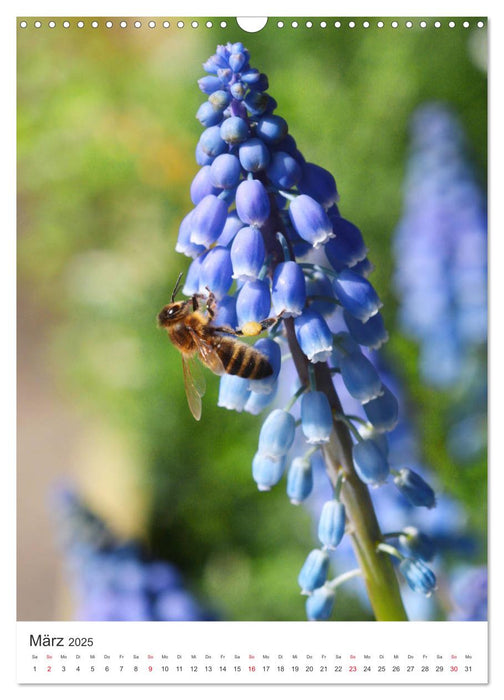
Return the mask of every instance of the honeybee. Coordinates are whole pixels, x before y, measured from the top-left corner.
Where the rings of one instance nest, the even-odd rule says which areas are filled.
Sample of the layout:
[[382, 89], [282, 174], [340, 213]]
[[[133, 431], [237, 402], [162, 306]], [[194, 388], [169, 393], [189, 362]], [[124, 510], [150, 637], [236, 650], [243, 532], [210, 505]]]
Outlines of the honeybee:
[[[175, 297], [179, 289], [182, 273], [180, 273], [173, 291], [170, 303], [163, 307], [157, 317], [159, 326], [165, 328], [174, 346], [181, 352], [185, 390], [190, 410], [196, 420], [200, 420], [202, 404], [201, 398], [204, 394], [206, 381], [197, 358], [216, 375], [229, 374], [251, 379], [260, 379], [268, 377], [274, 372], [267, 357], [256, 349], [239, 340], [235, 336], [252, 336], [257, 335], [277, 321], [279, 318], [270, 318], [260, 322], [245, 323], [242, 329], [236, 330], [229, 327], [212, 325], [216, 312], [216, 298], [209, 289], [208, 295], [196, 294], [181, 301], [175, 301]], [[201, 312], [202, 300], [205, 300], [207, 316]]]

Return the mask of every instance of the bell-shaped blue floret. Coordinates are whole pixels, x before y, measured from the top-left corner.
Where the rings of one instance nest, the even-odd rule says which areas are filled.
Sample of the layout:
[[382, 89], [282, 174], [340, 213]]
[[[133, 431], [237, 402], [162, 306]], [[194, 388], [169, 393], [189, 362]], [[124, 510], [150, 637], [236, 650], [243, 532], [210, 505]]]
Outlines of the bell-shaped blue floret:
[[281, 351], [280, 346], [276, 341], [268, 337], [258, 339], [254, 345], [254, 349], [258, 350], [267, 357], [273, 371], [271, 375], [262, 379], [257, 379], [249, 380], [249, 387], [253, 392], [269, 394], [274, 390], [281, 367]]
[[216, 91], [216, 90], [220, 90], [223, 86], [222, 81], [215, 75], [211, 75], [207, 76], [204, 76], [197, 81], [199, 87], [202, 92], [209, 95]]
[[257, 124], [256, 129], [256, 133], [266, 144], [276, 144], [284, 138], [288, 131], [287, 122], [281, 116], [269, 114], [262, 117]]
[[195, 258], [205, 251], [205, 246], [199, 245], [192, 243], [190, 239], [191, 235], [191, 219], [194, 210], [191, 210], [183, 219], [180, 225], [177, 241], [175, 248], [176, 251], [190, 257]]
[[314, 199], [307, 195], [301, 194], [290, 203], [289, 212], [290, 219], [295, 230], [302, 239], [310, 243], [313, 247], [317, 248], [324, 244], [334, 236], [332, 225], [323, 207]]
[[236, 186], [240, 180], [241, 170], [241, 166], [237, 157], [229, 153], [224, 153], [217, 156], [210, 167], [209, 174], [210, 183], [217, 188], [230, 189]]
[[278, 379], [273, 384], [271, 393], [261, 393], [251, 390], [250, 394], [244, 407], [245, 411], [253, 415], [258, 415], [272, 403], [276, 396], [278, 388]]
[[344, 268], [333, 281], [333, 287], [337, 297], [344, 308], [352, 315], [364, 323], [378, 312], [382, 304], [375, 290], [368, 280], [355, 273], [352, 270]]
[[271, 306], [271, 301], [268, 281], [256, 279], [258, 280], [249, 280], [244, 283], [238, 294], [236, 307], [239, 326], [242, 327], [245, 323], [252, 322], [260, 322], [269, 317]]
[[202, 264], [200, 269], [199, 288], [201, 293], [205, 293], [209, 289], [215, 296], [218, 300], [225, 296], [229, 290], [232, 284], [232, 268], [230, 254], [227, 248], [216, 246], [209, 250]]
[[313, 487], [313, 477], [312, 468], [310, 460], [304, 457], [295, 457], [292, 461], [287, 474], [287, 494], [292, 504], [298, 505], [310, 495]]
[[201, 149], [205, 154], [214, 158], [218, 155], [227, 151], [228, 147], [227, 143], [221, 138], [220, 129], [221, 128], [217, 125], [206, 128], [201, 135], [198, 143], [199, 143]]
[[327, 360], [331, 353], [333, 345], [332, 334], [327, 324], [322, 316], [318, 313], [307, 307], [294, 321], [296, 338], [303, 352], [311, 362], [323, 362]]
[[225, 295], [219, 299], [216, 314], [212, 322], [213, 325], [220, 326], [225, 326], [235, 330], [238, 325], [236, 311], [236, 297], [229, 295]]
[[384, 324], [383, 318], [380, 312], [374, 315], [364, 323], [350, 314], [345, 309], [343, 314], [346, 326], [352, 336], [358, 344], [374, 349], [378, 349], [387, 341], [389, 336]]
[[280, 409], [274, 409], [267, 417], [262, 425], [259, 437], [258, 451], [259, 453], [272, 459], [278, 459], [286, 455], [292, 444], [295, 436], [295, 420], [290, 412]]
[[298, 188], [301, 193], [308, 195], [321, 204], [326, 210], [339, 199], [335, 181], [331, 173], [323, 168], [313, 163], [305, 162], [302, 171], [302, 176], [299, 182]]
[[233, 278], [243, 280], [252, 280], [257, 279], [264, 263], [265, 257], [265, 248], [263, 236], [259, 229], [255, 227], [243, 227], [236, 235], [233, 240], [231, 248], [231, 258], [233, 269]]
[[201, 267], [208, 253], [204, 252], [193, 260], [193, 261], [189, 267], [185, 279], [184, 286], [182, 290], [184, 295], [189, 296], [199, 292], [200, 288], [200, 273]]
[[260, 491], [268, 491], [279, 482], [282, 477], [285, 470], [286, 462], [286, 457], [284, 456], [277, 459], [273, 459], [259, 452], [253, 457], [252, 468], [253, 477]]
[[206, 165], [200, 169], [192, 181], [190, 189], [190, 196], [194, 205], [196, 205], [206, 196], [210, 194], [218, 195], [220, 191], [219, 186], [216, 186], [212, 181], [210, 175], [211, 165]]
[[382, 385], [383, 393], [379, 396], [364, 405], [364, 411], [369, 421], [378, 432], [391, 431], [397, 425], [399, 412], [399, 406], [396, 398], [384, 383]]
[[308, 620], [313, 621], [321, 621], [328, 620], [332, 612], [335, 602], [336, 594], [334, 589], [327, 585], [323, 585], [312, 592], [310, 596], [306, 600], [306, 612]]
[[245, 226], [239, 218], [235, 210], [228, 213], [222, 232], [216, 242], [218, 245], [229, 246], [237, 232]]
[[412, 470], [408, 468], [402, 468], [394, 478], [394, 483], [399, 490], [408, 500], [413, 506], [423, 506], [430, 509], [436, 505], [436, 501], [435, 494], [432, 488], [426, 483], [422, 477]]
[[342, 354], [339, 364], [342, 379], [349, 394], [364, 404], [381, 395], [383, 391], [381, 380], [375, 367], [360, 351]]
[[246, 224], [259, 227], [263, 225], [267, 219], [270, 213], [270, 204], [267, 192], [261, 182], [257, 180], [245, 180], [239, 184], [236, 193], [236, 208], [239, 218]]
[[205, 101], [207, 102], [202, 103], [198, 109], [195, 117], [199, 120], [202, 125], [206, 127], [210, 127], [216, 125], [221, 121], [224, 108], [220, 109], [216, 109], [210, 101]]
[[236, 375], [223, 374], [220, 379], [219, 389], [218, 406], [239, 412], [243, 411], [245, 405], [250, 393], [247, 380]]
[[323, 272], [316, 271], [307, 278], [306, 283], [306, 292], [307, 296], [310, 300], [310, 308], [315, 311], [324, 316], [332, 315], [336, 307], [336, 304], [334, 292], [331, 281]]
[[245, 171], [254, 173], [266, 169], [270, 161], [270, 153], [268, 148], [264, 142], [258, 138], [251, 138], [240, 145], [238, 154], [241, 165]]
[[425, 595], [430, 596], [436, 587], [436, 578], [434, 573], [421, 560], [417, 559], [405, 558], [399, 563], [399, 569], [405, 578], [410, 588], [414, 591]]
[[359, 478], [365, 483], [373, 485], [378, 485], [384, 482], [387, 478], [389, 474], [389, 465], [386, 456], [382, 453], [377, 444], [371, 439], [361, 439], [353, 447], [352, 453], [354, 466]]
[[274, 272], [272, 287], [272, 302], [275, 313], [278, 314], [283, 313], [283, 317], [296, 317], [302, 314], [306, 301], [306, 285], [304, 275], [301, 267], [295, 261], [286, 261], [277, 265]]
[[323, 585], [326, 581], [329, 567], [329, 556], [325, 550], [315, 549], [310, 552], [301, 569], [298, 578], [298, 583], [301, 589], [301, 594], [308, 594]]
[[354, 224], [339, 216], [331, 216], [329, 211], [328, 214], [332, 224], [335, 237], [328, 241], [324, 249], [326, 255], [334, 270], [339, 271], [346, 267], [352, 267], [366, 257], [367, 249], [360, 231]]
[[318, 537], [321, 543], [328, 549], [334, 549], [338, 546], [342, 539], [345, 531], [345, 509], [343, 504], [335, 499], [324, 502], [318, 524]]
[[209, 194], [202, 199], [197, 205], [193, 211], [191, 219], [191, 234], [190, 239], [192, 243], [202, 245], [208, 247], [215, 242], [222, 232], [227, 218], [227, 204], [221, 199], [213, 194]]
[[273, 153], [272, 158], [266, 172], [269, 179], [274, 186], [284, 189], [289, 189], [295, 186], [301, 177], [301, 167], [297, 161], [290, 155], [281, 151], [277, 151]]
[[329, 402], [325, 393], [321, 391], [310, 391], [303, 394], [301, 401], [301, 421], [303, 433], [308, 443], [316, 445], [329, 442], [333, 424], [332, 412]]

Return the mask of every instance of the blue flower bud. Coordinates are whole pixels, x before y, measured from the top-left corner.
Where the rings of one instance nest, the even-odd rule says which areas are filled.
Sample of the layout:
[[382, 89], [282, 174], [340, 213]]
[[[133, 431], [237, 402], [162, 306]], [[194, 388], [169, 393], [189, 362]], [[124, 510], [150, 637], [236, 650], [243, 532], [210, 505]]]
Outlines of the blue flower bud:
[[273, 153], [272, 158], [266, 172], [271, 183], [277, 187], [285, 189], [289, 189], [295, 186], [298, 182], [301, 176], [301, 167], [295, 159], [290, 155], [281, 151], [277, 151]]
[[241, 173], [241, 166], [237, 157], [228, 153], [223, 153], [215, 158], [209, 170], [209, 178], [211, 183], [216, 187], [226, 189], [230, 189], [236, 186], [239, 181]]
[[289, 212], [290, 219], [296, 231], [302, 239], [310, 243], [316, 248], [321, 246], [334, 236], [332, 225], [323, 208], [316, 200], [307, 195], [301, 194], [290, 203]]
[[196, 206], [191, 217], [191, 232], [190, 241], [195, 244], [203, 245], [208, 247], [215, 242], [222, 232], [227, 216], [227, 204], [221, 199], [214, 195], [210, 194], [202, 199]]
[[281, 367], [281, 352], [280, 345], [270, 337], [261, 338], [254, 344], [254, 348], [263, 353], [267, 358], [273, 370], [271, 375], [262, 379], [257, 379], [249, 380], [249, 387], [253, 392], [269, 394], [275, 389], [277, 380]]
[[318, 271], [308, 277], [306, 281], [306, 293], [308, 298], [310, 298], [310, 308], [315, 311], [324, 316], [328, 316], [332, 314], [336, 307], [335, 301], [330, 300], [335, 298], [334, 291], [330, 279], [324, 274]]
[[270, 154], [269, 150], [263, 141], [257, 138], [250, 138], [239, 146], [239, 156], [240, 162], [245, 171], [254, 173], [266, 169], [270, 161]]
[[399, 568], [410, 588], [414, 591], [425, 595], [430, 596], [436, 587], [436, 578], [434, 573], [420, 560], [405, 558], [399, 563]]
[[247, 380], [236, 375], [223, 374], [220, 379], [218, 406], [239, 412], [243, 411], [245, 405], [250, 393]]
[[360, 351], [342, 355], [339, 363], [342, 379], [349, 394], [364, 404], [381, 395], [383, 391], [381, 380], [375, 367]]
[[311, 362], [325, 362], [331, 354], [333, 343], [332, 334], [326, 322], [320, 314], [308, 308], [303, 311], [303, 313], [294, 320], [296, 337], [303, 352]]
[[220, 80], [222, 85], [225, 86], [229, 85], [233, 77], [233, 73], [229, 67], [225, 67], [227, 68], [219, 68], [217, 71], [217, 75]]
[[228, 213], [224, 227], [221, 234], [217, 240], [217, 245], [227, 246], [231, 243], [234, 238], [236, 234], [244, 225], [237, 215], [236, 211], [231, 211], [233, 212]]
[[250, 68], [246, 71], [242, 72], [241, 79], [246, 83], [252, 85], [258, 82], [260, 78], [260, 72], [254, 68]]
[[389, 465], [386, 456], [382, 453], [377, 444], [371, 439], [363, 439], [354, 444], [352, 452], [354, 467], [359, 477], [363, 482], [368, 484], [377, 485], [383, 482], [387, 479], [389, 472]]
[[182, 291], [187, 297], [199, 292], [200, 286], [199, 287], [200, 274], [200, 270], [207, 253], [205, 252], [194, 259], [189, 268], [185, 277], [185, 283]]
[[201, 78], [197, 81], [199, 87], [202, 92], [209, 95], [216, 91], [222, 89], [222, 83], [220, 79], [216, 76], [209, 75]]
[[360, 231], [355, 225], [339, 216], [331, 216], [329, 212], [329, 217], [332, 224], [335, 237], [327, 243], [324, 250], [326, 255], [334, 270], [339, 271], [346, 267], [352, 267], [365, 258], [367, 252], [367, 248], [365, 244]]
[[206, 196], [210, 194], [217, 196], [220, 191], [216, 185], [212, 182], [210, 175], [211, 167], [209, 164], [200, 169], [192, 181], [190, 189], [190, 196], [194, 205], [196, 205]]
[[365, 323], [370, 318], [377, 314], [382, 305], [382, 303], [373, 287], [368, 280], [348, 269], [343, 269], [333, 281], [333, 287], [335, 292], [343, 307], [352, 315]]
[[217, 112], [221, 115], [224, 109], [228, 106], [231, 101], [231, 97], [229, 93], [225, 90], [217, 90], [209, 96], [208, 101]]
[[295, 420], [290, 412], [280, 409], [274, 409], [266, 418], [261, 428], [259, 437], [258, 452], [263, 455], [272, 459], [278, 459], [286, 455], [292, 444], [295, 436]]
[[318, 202], [326, 209], [339, 199], [335, 181], [331, 173], [323, 168], [313, 163], [305, 162], [302, 171], [302, 176], [299, 182], [299, 191], [304, 194], [308, 195]]
[[236, 308], [239, 326], [241, 327], [246, 323], [251, 321], [260, 322], [269, 317], [271, 306], [271, 301], [268, 283], [264, 280], [247, 280], [243, 285], [238, 293]]
[[232, 267], [230, 254], [227, 248], [216, 246], [209, 250], [201, 266], [200, 271], [199, 284], [201, 293], [205, 293], [207, 287], [212, 291], [218, 300], [225, 296], [232, 284]]
[[213, 161], [214, 157], [209, 155], [203, 151], [202, 146], [198, 140], [195, 151], [195, 157], [197, 164], [201, 166], [210, 165]]
[[383, 394], [365, 404], [364, 405], [364, 411], [368, 419], [375, 429], [380, 432], [392, 430], [396, 426], [398, 421], [399, 407], [396, 397], [391, 392], [386, 385], [382, 384]]
[[268, 100], [269, 96], [263, 92], [258, 92], [254, 90], [250, 90], [244, 100], [245, 106], [252, 116], [257, 116], [263, 114], [267, 110], [268, 104]]
[[285, 470], [286, 460], [285, 456], [276, 459], [272, 459], [259, 452], [253, 457], [252, 468], [253, 477], [260, 491], [268, 491], [279, 482], [282, 477]]
[[210, 127], [219, 124], [222, 118], [222, 111], [214, 108], [214, 106], [208, 101], [201, 104], [196, 113], [196, 117], [204, 127]]
[[423, 506], [430, 509], [436, 505], [435, 494], [433, 490], [423, 479], [420, 475], [408, 468], [402, 468], [394, 478], [394, 483], [401, 493], [407, 498], [409, 502], [415, 506]]
[[310, 460], [303, 457], [295, 457], [290, 465], [287, 477], [287, 494], [292, 504], [298, 505], [310, 495], [313, 487], [313, 477], [312, 468]]
[[190, 239], [191, 233], [191, 221], [193, 210], [183, 218], [179, 228], [179, 232], [175, 249], [178, 252], [190, 257], [195, 258], [205, 251], [205, 246], [193, 244]]
[[308, 620], [313, 621], [321, 621], [328, 620], [332, 612], [334, 606], [336, 594], [334, 589], [326, 585], [323, 585], [313, 591], [311, 595], [306, 600], [306, 612]]
[[233, 269], [233, 277], [237, 279], [250, 280], [257, 279], [265, 260], [265, 248], [263, 236], [259, 229], [254, 227], [245, 227], [238, 231], [238, 232], [233, 240], [231, 248], [231, 258]]
[[329, 565], [329, 556], [325, 550], [315, 549], [310, 552], [301, 569], [298, 578], [298, 583], [301, 588], [301, 594], [308, 594], [320, 587], [326, 582]]
[[335, 549], [342, 540], [345, 530], [345, 509], [343, 504], [336, 499], [332, 499], [324, 503], [319, 520], [318, 527], [318, 537], [321, 543], [328, 549]]
[[216, 125], [207, 128], [201, 135], [198, 143], [202, 151], [209, 156], [214, 157], [226, 151], [228, 147], [225, 141], [221, 138], [220, 127]]
[[231, 54], [229, 58], [229, 65], [233, 72], [238, 73], [242, 68], [245, 64], [247, 60], [247, 56], [241, 52], [237, 52]]
[[274, 144], [278, 142], [286, 136], [288, 129], [287, 122], [282, 117], [275, 115], [269, 114], [262, 117], [259, 121], [256, 127], [256, 133], [266, 144]]
[[369, 347], [372, 349], [379, 349], [388, 339], [388, 332], [386, 331], [383, 318], [380, 312], [368, 319], [365, 323], [356, 318], [345, 309], [343, 314], [346, 326], [354, 339], [358, 344]]
[[259, 227], [263, 225], [267, 219], [270, 213], [270, 204], [267, 192], [261, 182], [257, 180], [245, 180], [239, 184], [236, 193], [236, 208], [239, 218], [246, 224]]
[[220, 129], [220, 136], [222, 140], [229, 144], [237, 144], [243, 142], [248, 138], [249, 132], [249, 127], [246, 121], [240, 117], [236, 116], [231, 116], [222, 122]]
[[275, 313], [279, 314], [283, 312], [284, 317], [296, 317], [302, 314], [306, 301], [306, 285], [304, 275], [301, 267], [295, 261], [286, 261], [277, 265], [274, 272], [272, 284], [272, 302]]
[[434, 557], [436, 550], [435, 543], [430, 537], [419, 531], [416, 527], [408, 526], [403, 529], [403, 531], [399, 537], [399, 541], [402, 547], [404, 547], [412, 558], [419, 559], [425, 562], [431, 561]]
[[246, 85], [242, 81], [237, 81], [230, 86], [230, 92], [233, 98], [240, 101], [243, 99], [247, 91]]
[[238, 325], [236, 311], [236, 297], [227, 295], [220, 298], [217, 307], [217, 311], [213, 321], [213, 325], [226, 326], [235, 329]]
[[332, 411], [326, 394], [320, 391], [310, 391], [303, 394], [301, 401], [301, 420], [303, 433], [308, 443], [317, 445], [329, 442], [331, 432], [333, 426]]

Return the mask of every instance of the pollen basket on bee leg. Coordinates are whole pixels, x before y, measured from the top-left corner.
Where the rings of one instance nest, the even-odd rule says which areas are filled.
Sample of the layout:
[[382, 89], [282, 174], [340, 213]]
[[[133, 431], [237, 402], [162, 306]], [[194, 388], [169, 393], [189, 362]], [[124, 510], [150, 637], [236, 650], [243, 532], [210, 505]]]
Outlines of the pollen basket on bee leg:
[[254, 336], [258, 335], [262, 332], [263, 328], [260, 322], [251, 321], [244, 324], [241, 329], [243, 336]]

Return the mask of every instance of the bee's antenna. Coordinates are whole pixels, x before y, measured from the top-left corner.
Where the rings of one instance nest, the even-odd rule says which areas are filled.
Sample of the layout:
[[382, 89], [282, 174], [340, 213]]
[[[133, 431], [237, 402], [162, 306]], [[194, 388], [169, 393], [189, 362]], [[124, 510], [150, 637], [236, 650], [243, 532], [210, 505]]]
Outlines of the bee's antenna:
[[181, 272], [178, 277], [171, 297], [171, 303], [175, 302], [175, 297], [179, 289], [180, 284], [182, 276], [183, 276], [183, 272]]

